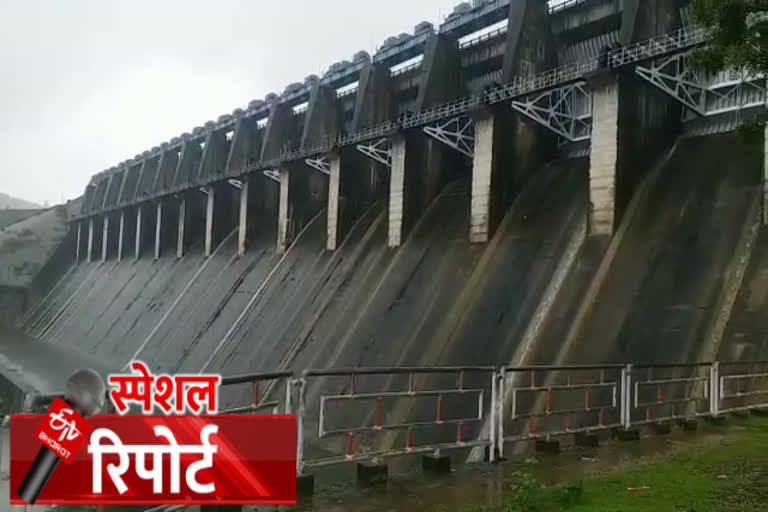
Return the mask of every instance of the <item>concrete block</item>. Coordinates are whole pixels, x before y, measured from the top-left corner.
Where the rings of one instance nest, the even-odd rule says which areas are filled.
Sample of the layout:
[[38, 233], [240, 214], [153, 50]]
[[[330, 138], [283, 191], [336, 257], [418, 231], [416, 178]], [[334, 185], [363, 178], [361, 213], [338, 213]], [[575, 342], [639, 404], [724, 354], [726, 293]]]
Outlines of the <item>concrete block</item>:
[[200, 505], [200, 512], [240, 512], [242, 509], [242, 505], [228, 505], [213, 504], [209, 505]]
[[436, 475], [449, 474], [451, 471], [451, 460], [449, 456], [443, 455], [426, 455], [422, 457], [422, 468], [425, 473]]
[[726, 416], [721, 415], [715, 416], [713, 416], [709, 415], [711, 416], [705, 416], [704, 419], [711, 424], [714, 425], [718, 426], [722, 426], [726, 424]]
[[640, 438], [640, 433], [638, 429], [632, 428], [628, 429], [619, 428], [619, 429], [614, 430], [614, 436], [621, 441], [638, 441]]
[[297, 496], [309, 496], [313, 495], [314, 491], [314, 475], [310, 474], [303, 475], [297, 475]]
[[662, 422], [658, 422], [653, 424], [653, 430], [656, 435], [666, 435], [671, 433], [671, 424]]
[[536, 451], [541, 453], [558, 454], [560, 453], [560, 445], [559, 441], [555, 440], [545, 439], [537, 439], [535, 445]]
[[599, 439], [597, 435], [593, 433], [585, 432], [581, 432], [574, 435], [574, 442], [576, 446], [590, 448], [595, 448], [599, 447]]
[[357, 465], [357, 481], [359, 485], [366, 486], [372, 486], [386, 483], [388, 479], [388, 466], [385, 464], [359, 463]]
[[[487, 463], [491, 461], [491, 452], [492, 448], [490, 446], [486, 446], [485, 448], [484, 446], [484, 459]], [[496, 452], [496, 457], [494, 461], [492, 462], [496, 463], [500, 463], [506, 461], [507, 459], [502, 456], [499, 456], [498, 452], [499, 451], [494, 449]]]
[[698, 421], [694, 419], [684, 419], [679, 421], [679, 424], [684, 431], [689, 432], [696, 432], [698, 428]]

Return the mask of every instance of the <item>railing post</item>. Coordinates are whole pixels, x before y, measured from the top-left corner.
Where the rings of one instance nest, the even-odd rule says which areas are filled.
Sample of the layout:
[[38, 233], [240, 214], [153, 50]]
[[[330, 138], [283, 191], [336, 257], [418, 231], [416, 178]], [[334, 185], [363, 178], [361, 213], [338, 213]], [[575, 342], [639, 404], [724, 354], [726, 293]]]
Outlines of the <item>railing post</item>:
[[504, 446], [504, 407], [506, 391], [506, 372], [503, 366], [499, 371], [497, 384], [498, 388], [497, 395], [497, 425], [496, 432], [498, 455], [499, 460], [503, 460]]
[[632, 380], [631, 376], [632, 370], [632, 365], [628, 364], [621, 370], [622, 378], [621, 411], [620, 415], [621, 422], [625, 430], [629, 430], [631, 427], [631, 408]]
[[495, 462], [498, 447], [497, 424], [497, 414], [498, 400], [497, 396], [498, 374], [496, 370], [491, 373], [491, 393], [490, 416], [490, 435], [489, 458], [489, 462]]
[[297, 475], [301, 475], [303, 467], [303, 443], [304, 421], [306, 410], [306, 380], [302, 378], [295, 381], [299, 387], [299, 392], [297, 416], [297, 446], [296, 450], [297, 458]]
[[717, 417], [719, 414], [719, 405], [721, 393], [719, 371], [719, 362], [715, 361], [710, 368], [709, 385], [710, 383], [710, 413], [712, 417]]

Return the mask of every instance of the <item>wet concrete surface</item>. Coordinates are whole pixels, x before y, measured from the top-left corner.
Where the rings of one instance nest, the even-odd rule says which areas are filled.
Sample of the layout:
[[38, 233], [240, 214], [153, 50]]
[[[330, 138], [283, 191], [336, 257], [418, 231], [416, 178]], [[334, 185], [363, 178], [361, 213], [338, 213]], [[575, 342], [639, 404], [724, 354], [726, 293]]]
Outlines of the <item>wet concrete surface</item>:
[[757, 238], [754, 251], [743, 279], [743, 284], [734, 304], [734, 312], [729, 320], [719, 352], [718, 359], [723, 360], [764, 360], [768, 359], [768, 293], [768, 231], [764, 226]]
[[[519, 194], [489, 245], [468, 244], [469, 182], [465, 177], [447, 186], [422, 215], [399, 250], [386, 248], [387, 214], [383, 202], [373, 205], [355, 222], [338, 252], [325, 252], [325, 214], [311, 221], [284, 257], [275, 256], [274, 222], [255, 238], [244, 258], [235, 257], [236, 232], [229, 235], [211, 258], [203, 259], [198, 244], [183, 258], [80, 264], [23, 325], [28, 333], [54, 345], [76, 348], [119, 367], [136, 357], [147, 361], [155, 371], [216, 371], [229, 375], [271, 370], [339, 367], [534, 363], [572, 362], [687, 360], [696, 350], [720, 297], [724, 271], [732, 259], [751, 204], [758, 193], [758, 159], [742, 149], [737, 139], [725, 136], [682, 141], [629, 222], [604, 283], [574, 345], [563, 352], [563, 340], [569, 336], [576, 315], [606, 253], [608, 239], [590, 239], [576, 248], [571, 265], [557, 290], [551, 290], [574, 241], [583, 230], [587, 208], [587, 161], [580, 159], [554, 163], [541, 168]], [[314, 379], [309, 385], [307, 432], [316, 436], [318, 394], [343, 391], [348, 384], [344, 379]], [[403, 401], [387, 409], [387, 422], [431, 416], [434, 404]], [[373, 413], [370, 403], [335, 410], [330, 422], [367, 422]], [[314, 456], [343, 453], [343, 440], [311, 442], [307, 453]], [[222, 407], [248, 404], [250, 391], [245, 386], [224, 392]], [[359, 440], [361, 450], [403, 442], [395, 435], [378, 435]], [[395, 389], [403, 383], [390, 377], [359, 384], [374, 389]], [[451, 385], [448, 378], [426, 379], [421, 385]], [[456, 414], [469, 409], [457, 402], [445, 408]], [[434, 436], [448, 439], [456, 433], [445, 428]], [[478, 434], [478, 424], [465, 431], [468, 438]]]
[[[104, 378], [116, 368], [88, 354], [70, 347], [49, 345], [30, 337], [22, 332], [7, 328], [0, 327], [0, 374], [26, 393], [42, 395], [61, 393], [68, 377], [78, 369], [88, 367], [98, 371]], [[45, 357], [40, 356], [44, 353]]]
[[636, 214], [629, 222], [606, 279], [582, 328], [576, 334], [574, 343], [560, 361], [566, 363], [640, 362], [647, 363], [698, 360], [705, 337], [718, 313], [718, 303], [725, 285], [724, 277], [736, 256], [745, 224], [752, 221], [750, 214], [759, 194], [760, 160], [755, 152], [744, 147], [737, 136], [725, 135], [682, 140], [669, 162], [665, 165]]

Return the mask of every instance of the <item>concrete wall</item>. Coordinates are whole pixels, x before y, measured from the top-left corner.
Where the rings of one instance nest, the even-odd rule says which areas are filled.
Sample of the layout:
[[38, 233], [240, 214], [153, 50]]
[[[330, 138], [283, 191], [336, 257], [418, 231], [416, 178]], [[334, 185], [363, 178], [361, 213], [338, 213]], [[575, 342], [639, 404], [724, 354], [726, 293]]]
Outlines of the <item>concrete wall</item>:
[[301, 147], [310, 147], [326, 141], [330, 137], [334, 137], [339, 130], [340, 122], [339, 123], [340, 115], [337, 103], [335, 90], [331, 87], [325, 86], [321, 86], [318, 81], [312, 88], [306, 114], [301, 142]]
[[[513, 113], [506, 103], [490, 111], [475, 112], [475, 158], [473, 163], [472, 206], [470, 240], [474, 242], [487, 242], [493, 234], [504, 213], [530, 176], [553, 152], [555, 137], [545, 129]], [[545, 3], [523, 0], [511, 3], [509, 11], [509, 23], [506, 37], [502, 73], [502, 81], [507, 82], [517, 76], [534, 74], [554, 67], [556, 61], [554, 44]]]
[[262, 134], [259, 132], [256, 120], [245, 118], [241, 118], [236, 121], [230, 152], [227, 159], [227, 163], [226, 167], [228, 172], [234, 172], [245, 168], [250, 160], [259, 158], [261, 152]]
[[[659, 90], [631, 75], [619, 74], [619, 122], [616, 185], [616, 222], [620, 220], [633, 193], [647, 169], [671, 143], [679, 132], [681, 108], [677, 102]], [[675, 0], [629, 0], [625, 2], [622, 24], [622, 42], [626, 44], [667, 33], [680, 27], [680, 2]]]
[[269, 119], [264, 131], [260, 160], [266, 160], [278, 158], [284, 148], [289, 148], [297, 146], [299, 142], [298, 131], [291, 107], [284, 104], [280, 104], [278, 100], [274, 100], [270, 108], [270, 112]]

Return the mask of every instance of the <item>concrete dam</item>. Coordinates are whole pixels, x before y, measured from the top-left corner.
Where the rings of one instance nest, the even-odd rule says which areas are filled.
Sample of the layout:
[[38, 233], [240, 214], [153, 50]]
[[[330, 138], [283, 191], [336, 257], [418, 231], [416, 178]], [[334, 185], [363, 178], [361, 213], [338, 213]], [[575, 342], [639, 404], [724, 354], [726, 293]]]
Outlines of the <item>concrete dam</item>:
[[[757, 360], [768, 354], [768, 239], [766, 233], [766, 143], [746, 141], [737, 128], [766, 105], [765, 80], [698, 75], [687, 60], [704, 41], [684, 0], [574, 0], [552, 4], [535, 0], [489, 0], [459, 5], [440, 27], [421, 22], [413, 33], [388, 39], [378, 52], [333, 65], [323, 77], [314, 76], [170, 140], [94, 176], [69, 222], [69, 232], [46, 273], [46, 286], [17, 318], [15, 329], [34, 340], [41, 359], [47, 345], [86, 355], [117, 371], [138, 358], [157, 372], [215, 372], [227, 376], [261, 372], [386, 367], [567, 365]], [[327, 377], [307, 389], [309, 409], [324, 389], [344, 390], [348, 382]], [[418, 404], [394, 406], [391, 418], [423, 415]], [[225, 393], [226, 407], [247, 402], [247, 389]], [[344, 413], [372, 417], [372, 408], [360, 404]], [[379, 379], [379, 387], [397, 388], [397, 376]], [[467, 426], [467, 437], [480, 434], [488, 425]], [[401, 443], [402, 432], [374, 443]], [[445, 409], [466, 410], [458, 401]], [[332, 450], [318, 441], [315, 451]], [[424, 377], [437, 385], [441, 377]]]

